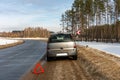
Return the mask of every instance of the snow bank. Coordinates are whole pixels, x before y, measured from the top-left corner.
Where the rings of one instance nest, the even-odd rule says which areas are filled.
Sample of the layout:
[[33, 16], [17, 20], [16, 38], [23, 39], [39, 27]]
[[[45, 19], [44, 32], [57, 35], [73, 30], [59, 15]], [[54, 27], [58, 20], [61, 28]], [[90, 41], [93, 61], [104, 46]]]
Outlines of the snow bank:
[[12, 39], [23, 40], [48, 40], [48, 38], [14, 38]]
[[0, 38], [0, 45], [5, 45], [15, 43], [20, 41], [18, 40], [10, 39]]
[[96, 42], [88, 42], [80, 41], [75, 42], [80, 45], [86, 46], [87, 45], [90, 47], [103, 51], [111, 54], [116, 55], [120, 57], [120, 44], [118, 43], [110, 43]]

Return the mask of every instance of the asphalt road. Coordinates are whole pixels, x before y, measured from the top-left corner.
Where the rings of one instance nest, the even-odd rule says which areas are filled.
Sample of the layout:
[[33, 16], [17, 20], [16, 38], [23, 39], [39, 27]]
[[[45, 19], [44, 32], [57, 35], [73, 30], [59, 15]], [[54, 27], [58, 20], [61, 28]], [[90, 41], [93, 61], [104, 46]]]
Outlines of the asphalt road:
[[0, 50], [0, 80], [19, 80], [21, 76], [27, 72], [37, 61], [39, 61], [43, 54], [44, 55], [46, 52], [46, 43], [41, 41], [27, 40], [24, 44], [18, 45], [14, 47], [9, 48]]

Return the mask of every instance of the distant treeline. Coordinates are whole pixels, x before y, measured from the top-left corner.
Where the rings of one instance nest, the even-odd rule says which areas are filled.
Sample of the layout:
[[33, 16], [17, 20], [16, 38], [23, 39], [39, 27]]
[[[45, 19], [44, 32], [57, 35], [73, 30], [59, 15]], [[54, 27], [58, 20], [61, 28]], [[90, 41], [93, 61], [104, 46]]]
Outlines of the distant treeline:
[[50, 34], [48, 30], [43, 28], [37, 27], [38, 28], [27, 27], [29, 28], [25, 28], [23, 31], [19, 31], [15, 30], [11, 32], [2, 32], [0, 33], [0, 37], [49, 37]]
[[108, 24], [96, 26], [92, 26], [87, 29], [85, 29], [85, 30], [82, 34], [81, 32], [81, 36], [80, 34], [79, 37], [81, 40], [88, 41], [93, 41], [108, 42], [120, 42], [120, 22], [115, 23], [117, 24], [112, 24], [110, 25]]

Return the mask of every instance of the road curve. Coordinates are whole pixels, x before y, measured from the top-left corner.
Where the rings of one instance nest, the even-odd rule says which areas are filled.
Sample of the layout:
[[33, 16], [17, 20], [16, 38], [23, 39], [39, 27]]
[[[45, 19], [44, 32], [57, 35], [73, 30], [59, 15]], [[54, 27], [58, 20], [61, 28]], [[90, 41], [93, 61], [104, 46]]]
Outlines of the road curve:
[[40, 60], [41, 56], [45, 54], [46, 52], [46, 43], [38, 40], [39, 41], [30, 40], [26, 40], [24, 44], [18, 45], [14, 47], [9, 48], [0, 50], [0, 80], [19, 80], [22, 75], [33, 66], [36, 62]]

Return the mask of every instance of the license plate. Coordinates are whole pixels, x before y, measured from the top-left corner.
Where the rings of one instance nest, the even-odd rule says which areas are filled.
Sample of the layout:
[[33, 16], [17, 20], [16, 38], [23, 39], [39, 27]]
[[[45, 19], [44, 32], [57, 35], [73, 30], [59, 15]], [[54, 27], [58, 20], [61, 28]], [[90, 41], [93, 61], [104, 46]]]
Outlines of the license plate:
[[56, 56], [67, 56], [67, 53], [58, 53], [60, 54], [56, 54]]

